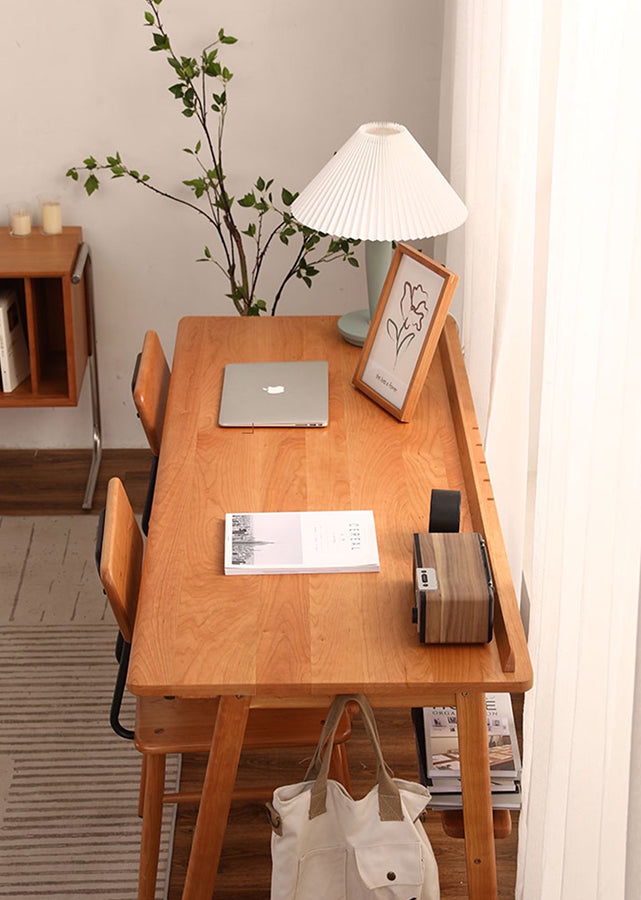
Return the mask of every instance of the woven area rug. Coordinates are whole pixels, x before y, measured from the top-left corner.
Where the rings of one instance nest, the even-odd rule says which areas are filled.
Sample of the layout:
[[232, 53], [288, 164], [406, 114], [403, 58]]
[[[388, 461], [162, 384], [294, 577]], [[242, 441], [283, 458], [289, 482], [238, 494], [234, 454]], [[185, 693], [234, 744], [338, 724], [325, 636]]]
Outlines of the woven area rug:
[[[116, 631], [92, 561], [96, 519], [93, 515], [52, 518], [0, 517], [0, 897], [60, 900], [95, 897], [123, 900], [136, 898], [140, 825], [137, 815], [140, 757], [131, 742], [120, 739], [110, 730], [108, 715], [116, 669], [114, 653]], [[165, 897], [173, 810], [167, 809], [162, 843], [157, 898]], [[131, 713], [131, 702], [123, 717]]]

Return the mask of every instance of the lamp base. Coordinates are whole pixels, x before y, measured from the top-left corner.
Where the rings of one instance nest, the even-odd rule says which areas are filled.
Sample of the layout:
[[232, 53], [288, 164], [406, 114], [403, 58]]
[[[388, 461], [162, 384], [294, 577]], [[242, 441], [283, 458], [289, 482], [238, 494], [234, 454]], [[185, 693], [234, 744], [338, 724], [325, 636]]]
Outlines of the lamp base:
[[341, 335], [347, 342], [356, 346], [363, 346], [369, 329], [370, 319], [369, 309], [362, 309], [364, 310], [353, 311], [341, 316], [338, 321], [338, 328]]

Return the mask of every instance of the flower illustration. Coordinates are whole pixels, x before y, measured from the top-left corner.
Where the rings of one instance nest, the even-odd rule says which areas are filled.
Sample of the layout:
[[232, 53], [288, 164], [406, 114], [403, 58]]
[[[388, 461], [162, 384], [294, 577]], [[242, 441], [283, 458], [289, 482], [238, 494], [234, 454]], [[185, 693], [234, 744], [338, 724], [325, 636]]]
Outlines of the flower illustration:
[[408, 280], [404, 284], [403, 292], [400, 302], [400, 318], [397, 322], [391, 317], [387, 319], [386, 326], [388, 335], [395, 343], [395, 365], [398, 360], [401, 351], [408, 346], [422, 329], [424, 320], [429, 314], [427, 303], [428, 295], [420, 284], [412, 286]]

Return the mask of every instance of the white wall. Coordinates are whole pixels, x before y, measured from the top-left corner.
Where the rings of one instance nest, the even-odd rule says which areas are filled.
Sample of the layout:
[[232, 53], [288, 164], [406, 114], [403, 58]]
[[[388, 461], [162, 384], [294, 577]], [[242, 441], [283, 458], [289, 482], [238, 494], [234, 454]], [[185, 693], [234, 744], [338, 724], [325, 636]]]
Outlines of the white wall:
[[[79, 0], [4, 0], [0, 7], [0, 43], [4, 75], [0, 86], [1, 134], [0, 198], [7, 203], [49, 190], [61, 193], [65, 223], [82, 225], [94, 262], [98, 348], [104, 443], [106, 447], [144, 446], [144, 436], [133, 411], [129, 385], [132, 366], [146, 328], [157, 329], [170, 359], [177, 321], [184, 314], [234, 314], [223, 279], [213, 266], [195, 262], [207, 241], [214, 248], [214, 238], [200, 217], [129, 182], [105, 180], [98, 194], [90, 198], [63, 173], [91, 153], [99, 158], [118, 149], [128, 163], [176, 193], [183, 178], [193, 177], [189, 158], [181, 148], [195, 144], [197, 125], [180, 114], [181, 107], [167, 91], [173, 75], [162, 53], [149, 53], [152, 30], [143, 25], [143, 0], [109, 0], [109, 4]], [[434, 159], [436, 154], [443, 0], [325, 0], [322, 4], [292, 0], [242, 0], [215, 4], [208, 0], [164, 0], [161, 10], [175, 50], [195, 57], [222, 26], [240, 42], [222, 50], [232, 73], [225, 156], [230, 182], [239, 195], [260, 175], [299, 191], [361, 123], [377, 119], [403, 122]], [[91, 444], [89, 385], [86, 377], [78, 409], [0, 410], [0, 447], [79, 447]], [[299, 282], [286, 292], [279, 311], [284, 314], [335, 314], [365, 306], [364, 272], [336, 262], [318, 277], [312, 292]], [[0, 210], [0, 225], [8, 221], [4, 203]], [[288, 260], [282, 255], [273, 268], [279, 271]]]

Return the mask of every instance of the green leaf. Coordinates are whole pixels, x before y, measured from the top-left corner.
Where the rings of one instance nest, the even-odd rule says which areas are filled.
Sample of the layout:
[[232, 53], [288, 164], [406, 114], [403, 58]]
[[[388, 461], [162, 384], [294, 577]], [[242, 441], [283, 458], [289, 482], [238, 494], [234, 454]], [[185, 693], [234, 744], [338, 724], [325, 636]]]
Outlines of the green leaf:
[[245, 196], [241, 198], [238, 202], [240, 206], [245, 208], [254, 207], [256, 204], [256, 198], [253, 192], [248, 192]]
[[256, 189], [262, 192], [265, 188], [265, 182], [263, 178], [259, 177], [256, 182]]
[[190, 187], [194, 192], [197, 199], [203, 196], [206, 190], [205, 182], [203, 178], [193, 178], [195, 179], [184, 180], [182, 183], [186, 186]]
[[90, 170], [96, 168], [98, 164], [96, 160], [93, 156], [90, 156], [83, 161], [84, 165]]
[[154, 43], [154, 47], [150, 49], [164, 50], [169, 48], [169, 38], [165, 35], [158, 33], [154, 33], [153, 37]]
[[226, 35], [223, 28], [220, 28], [218, 34], [218, 38], [221, 43], [230, 44], [236, 43], [238, 40], [230, 35]]
[[182, 110], [182, 114], [187, 117], [192, 117], [194, 114], [194, 110], [189, 108], [186, 108]]
[[281, 192], [282, 203], [287, 206], [291, 206], [291, 205], [297, 197], [299, 193], [292, 193], [284, 187]]
[[359, 267], [359, 262], [355, 257], [351, 256], [347, 258], [348, 263], [354, 267]]
[[66, 173], [66, 177], [70, 177], [73, 181], [78, 181], [78, 173], [76, 169], [74, 168], [70, 168]]
[[92, 173], [86, 180], [84, 186], [86, 191], [89, 196], [99, 189], [99, 181], [97, 177]]
[[152, 25], [153, 25], [155, 21], [154, 17], [152, 13], [148, 11], [144, 12], [144, 17], [147, 24]]

